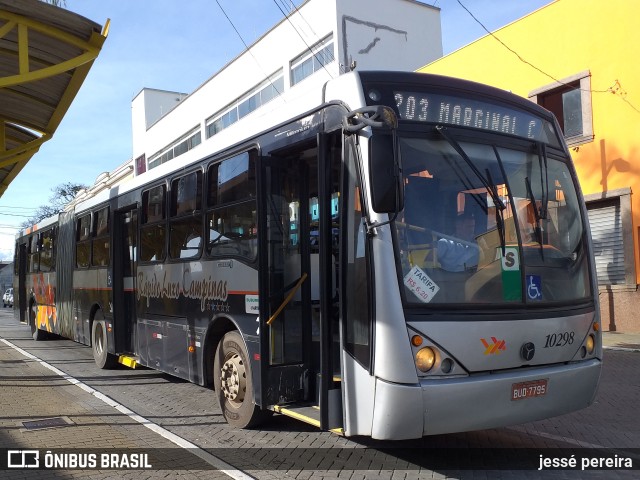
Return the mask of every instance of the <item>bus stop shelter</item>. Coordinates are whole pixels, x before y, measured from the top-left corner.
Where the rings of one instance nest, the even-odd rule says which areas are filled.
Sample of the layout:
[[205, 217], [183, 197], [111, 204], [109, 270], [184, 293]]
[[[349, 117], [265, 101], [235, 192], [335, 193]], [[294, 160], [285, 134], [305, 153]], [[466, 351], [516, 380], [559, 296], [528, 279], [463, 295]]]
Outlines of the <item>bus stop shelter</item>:
[[43, 143], [51, 139], [84, 81], [107, 36], [109, 21], [104, 27], [70, 11], [36, 0], [0, 0], [0, 198], [8, 186], [37, 151]]

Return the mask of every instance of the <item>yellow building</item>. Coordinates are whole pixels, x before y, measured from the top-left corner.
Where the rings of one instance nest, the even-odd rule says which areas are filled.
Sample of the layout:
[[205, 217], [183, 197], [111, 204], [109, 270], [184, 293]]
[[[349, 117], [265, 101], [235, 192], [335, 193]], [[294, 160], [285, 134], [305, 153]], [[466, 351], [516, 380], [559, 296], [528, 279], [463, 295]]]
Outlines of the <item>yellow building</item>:
[[565, 134], [588, 206], [600, 289], [602, 321], [605, 330], [640, 332], [640, 294], [637, 289], [640, 272], [640, 197], [635, 193], [640, 192], [640, 63], [637, 59], [640, 47], [640, 31], [637, 27], [637, 18], [640, 8], [636, 0], [557, 0], [548, 5], [424, 67], [419, 71], [464, 78], [495, 86], [529, 98], [555, 113]]

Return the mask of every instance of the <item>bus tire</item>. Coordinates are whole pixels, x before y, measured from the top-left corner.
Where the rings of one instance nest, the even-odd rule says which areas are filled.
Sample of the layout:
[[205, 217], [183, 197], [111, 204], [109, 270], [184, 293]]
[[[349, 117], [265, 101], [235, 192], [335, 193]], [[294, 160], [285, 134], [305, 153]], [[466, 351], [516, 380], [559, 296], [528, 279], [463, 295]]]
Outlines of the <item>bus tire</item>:
[[93, 322], [92, 327], [91, 342], [95, 364], [101, 369], [108, 369], [113, 368], [116, 364], [116, 360], [114, 355], [108, 353], [108, 339], [105, 320], [96, 318]]
[[238, 428], [251, 428], [262, 422], [271, 412], [264, 412], [253, 402], [254, 396], [250, 364], [248, 360], [248, 355], [241, 336], [237, 331], [232, 331], [225, 334], [215, 350], [213, 378], [216, 395], [224, 417], [231, 426]]
[[46, 337], [46, 332], [38, 328], [37, 323], [37, 303], [34, 301], [30, 303], [29, 312], [29, 323], [32, 337], [34, 341], [43, 341]]

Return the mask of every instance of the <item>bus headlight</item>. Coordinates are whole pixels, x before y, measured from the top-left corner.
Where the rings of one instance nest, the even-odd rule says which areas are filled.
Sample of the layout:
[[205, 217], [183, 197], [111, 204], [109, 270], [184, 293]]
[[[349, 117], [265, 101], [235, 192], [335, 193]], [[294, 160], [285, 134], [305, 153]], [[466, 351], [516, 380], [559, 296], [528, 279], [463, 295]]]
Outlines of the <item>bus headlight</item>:
[[595, 338], [593, 334], [589, 334], [588, 336], [585, 344], [588, 355], [592, 354], [595, 348]]
[[418, 369], [423, 372], [427, 372], [434, 366], [436, 359], [436, 355], [434, 351], [429, 347], [424, 347], [416, 352], [415, 358], [415, 362]]

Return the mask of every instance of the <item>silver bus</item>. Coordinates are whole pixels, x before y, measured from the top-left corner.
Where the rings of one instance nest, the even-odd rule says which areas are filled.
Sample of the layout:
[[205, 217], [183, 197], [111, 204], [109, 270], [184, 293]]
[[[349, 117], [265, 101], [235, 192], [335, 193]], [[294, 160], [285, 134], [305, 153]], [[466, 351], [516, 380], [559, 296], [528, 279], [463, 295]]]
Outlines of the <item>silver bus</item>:
[[321, 90], [263, 113], [254, 122], [247, 117], [181, 156], [127, 182], [73, 203], [65, 212], [19, 234], [16, 245], [16, 315], [30, 325], [36, 341], [57, 334], [91, 346], [98, 367], [141, 364], [212, 388], [227, 422], [239, 428], [254, 427], [275, 411], [348, 436], [362, 435], [380, 439], [403, 439], [522, 423], [564, 414], [588, 406], [594, 399], [603, 360], [596, 278], [585, 206], [563, 134], [552, 114], [527, 100], [499, 89], [451, 78], [412, 72], [350, 72], [326, 83]]

